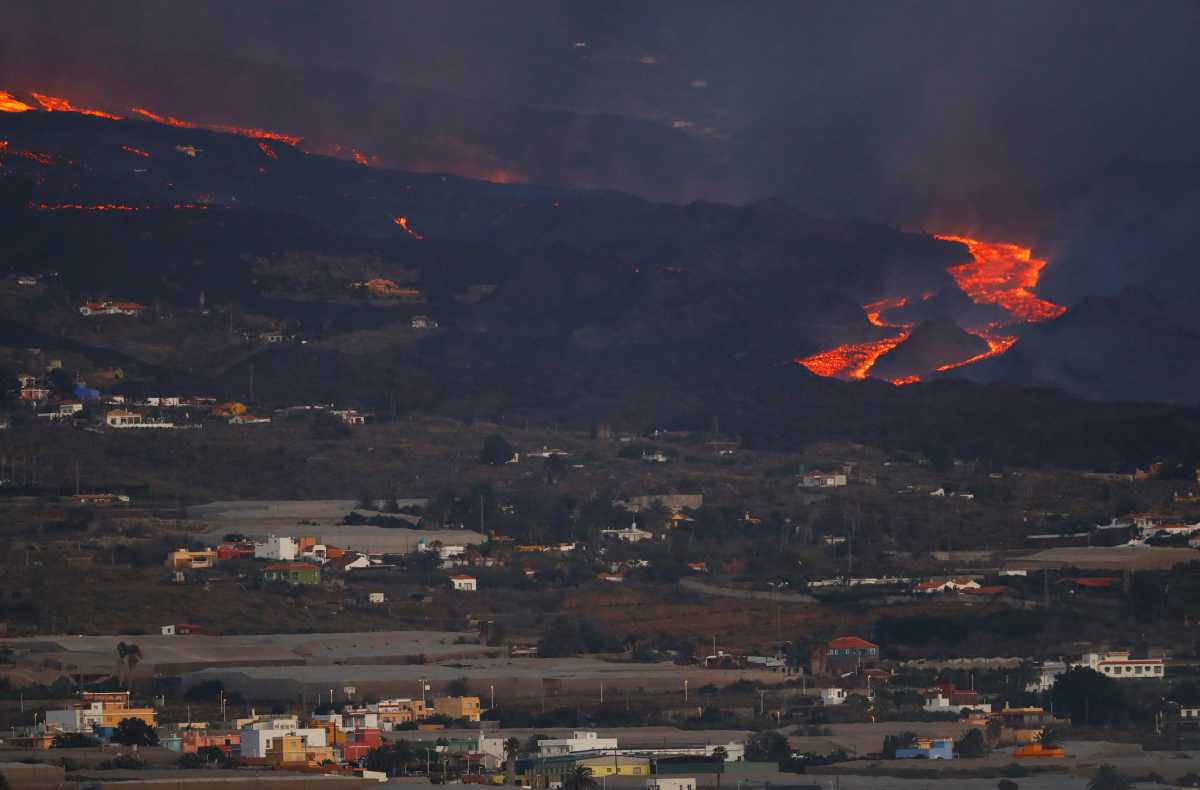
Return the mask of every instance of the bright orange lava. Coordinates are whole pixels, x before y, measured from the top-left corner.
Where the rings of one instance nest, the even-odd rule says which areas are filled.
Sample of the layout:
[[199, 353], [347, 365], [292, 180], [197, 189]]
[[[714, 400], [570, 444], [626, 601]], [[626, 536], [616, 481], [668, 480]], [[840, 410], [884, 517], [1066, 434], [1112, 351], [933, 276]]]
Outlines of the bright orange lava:
[[278, 160], [278, 155], [270, 145], [270, 144], [264, 141], [259, 141], [258, 145], [263, 154], [273, 160]]
[[1008, 243], [989, 243], [966, 237], [947, 235], [936, 235], [939, 240], [958, 242], [967, 246], [975, 260], [948, 268], [960, 288], [976, 304], [998, 304], [1014, 315], [1020, 322], [1031, 323], [1055, 318], [1065, 312], [1067, 308], [1039, 298], [1034, 293], [1042, 270], [1046, 265], [1046, 260], [1033, 258], [1031, 249]]
[[[1039, 322], [1059, 317], [1067, 308], [1037, 297], [1034, 292], [1046, 263], [1044, 259], [1033, 258], [1031, 249], [1014, 244], [984, 242], [963, 236], [937, 235], [940, 240], [959, 242], [967, 246], [974, 260], [950, 267], [948, 271], [960, 289], [976, 304], [995, 304], [1008, 311], [1013, 319], [970, 331], [988, 343], [987, 351], [964, 360], [943, 365], [936, 370], [942, 372], [965, 366], [1006, 352], [1018, 341], [1015, 336], [999, 334], [999, 330], [1014, 324]], [[878, 340], [846, 344], [797, 361], [817, 375], [858, 380], [867, 378], [876, 360], [909, 338], [913, 328], [912, 323], [895, 323], [885, 319], [884, 312], [908, 305], [908, 297], [903, 296], [884, 299], [862, 306], [871, 326], [901, 330], [897, 335]], [[918, 382], [919, 376], [912, 375], [890, 380], [897, 386]], [[922, 293], [921, 300], [929, 300], [934, 294]]]
[[891, 327], [904, 326], [886, 322], [882, 319], [882, 313], [885, 311], [899, 308], [905, 306], [908, 300], [906, 296], [895, 298], [885, 299], [863, 306], [868, 322], [877, 327]]
[[409, 224], [407, 218], [403, 216], [396, 216], [393, 220], [394, 224], [400, 227], [416, 240], [422, 240], [425, 238], [413, 229]]
[[142, 149], [122, 144], [121, 149], [126, 152], [142, 157], [148, 158], [152, 156], [149, 152]]
[[965, 366], [991, 357], [1003, 354], [1017, 342], [1017, 338], [1012, 336], [994, 336], [982, 334], [977, 335], [987, 342], [990, 350], [961, 361], [947, 364], [937, 368], [938, 373]]
[[0, 91], [0, 111], [7, 112], [24, 112], [34, 110], [34, 107], [14, 97], [9, 93], [5, 91]]
[[911, 328], [905, 327], [898, 335], [878, 340], [847, 344], [802, 359], [798, 362], [815, 374], [827, 377], [843, 377], [854, 380], [863, 380], [880, 357], [906, 340], [911, 334]]
[[74, 107], [70, 101], [66, 99], [33, 92], [32, 96], [41, 105], [42, 109], [49, 112], [60, 111], [105, 118], [112, 120], [122, 120], [121, 116], [95, 109]]

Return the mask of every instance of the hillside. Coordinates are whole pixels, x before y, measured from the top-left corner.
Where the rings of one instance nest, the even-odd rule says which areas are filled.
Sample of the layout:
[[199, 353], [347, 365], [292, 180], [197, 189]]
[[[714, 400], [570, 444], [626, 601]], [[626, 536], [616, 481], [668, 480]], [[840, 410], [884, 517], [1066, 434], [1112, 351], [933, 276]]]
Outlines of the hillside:
[[[715, 422], [763, 446], [793, 446], [828, 437], [914, 448], [933, 441], [953, 453], [991, 455], [1006, 461], [1091, 466], [1094, 458], [1151, 458], [1190, 441], [1196, 419], [1190, 410], [1084, 408], [1071, 398], [1011, 387], [980, 387], [964, 383], [909, 387], [820, 379], [793, 361], [851, 338], [868, 343], [896, 333], [891, 315], [863, 308], [898, 291], [928, 294], [896, 312], [896, 320], [932, 322], [935, 349], [899, 366], [926, 368], [979, 346], [948, 321], [983, 321], [1003, 311], [967, 300], [949, 271], [971, 253], [962, 243], [867, 223], [813, 218], [775, 200], [744, 206], [658, 204], [623, 194], [494, 184], [375, 168], [301, 152], [284, 142], [153, 123], [58, 113], [0, 114], [0, 133], [8, 142], [0, 161], [0, 196], [9, 208], [0, 220], [0, 292], [6, 323], [0, 365], [15, 371], [36, 364], [28, 349], [65, 357], [91, 382], [90, 370], [118, 366], [128, 375], [109, 389], [137, 394], [173, 390], [255, 400], [262, 406], [331, 401], [385, 413], [425, 411], [469, 419], [502, 417], [587, 425], [708, 427]], [[140, 319], [82, 318], [77, 305], [95, 299], [135, 299], [152, 307]], [[42, 275], [36, 288], [17, 285], [18, 274]], [[1015, 371], [993, 378], [1044, 383]], [[437, 328], [414, 328], [419, 316], [430, 316]], [[381, 291], [360, 287], [370, 281], [391, 283]], [[263, 342], [272, 331], [286, 342]], [[1023, 338], [1017, 352], [1036, 346]]]

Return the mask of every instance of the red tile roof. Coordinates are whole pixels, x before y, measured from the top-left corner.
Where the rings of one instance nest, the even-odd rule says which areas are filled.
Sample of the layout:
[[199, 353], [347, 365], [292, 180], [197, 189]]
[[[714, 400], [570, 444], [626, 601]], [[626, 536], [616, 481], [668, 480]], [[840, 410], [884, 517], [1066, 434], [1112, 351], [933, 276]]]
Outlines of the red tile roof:
[[1068, 579], [1079, 586], [1093, 588], [1107, 588], [1112, 586], [1116, 580], [1114, 577], [1077, 577]]
[[878, 649], [878, 645], [867, 641], [857, 637], [840, 637], [833, 640], [829, 643], [828, 647], [832, 649]]

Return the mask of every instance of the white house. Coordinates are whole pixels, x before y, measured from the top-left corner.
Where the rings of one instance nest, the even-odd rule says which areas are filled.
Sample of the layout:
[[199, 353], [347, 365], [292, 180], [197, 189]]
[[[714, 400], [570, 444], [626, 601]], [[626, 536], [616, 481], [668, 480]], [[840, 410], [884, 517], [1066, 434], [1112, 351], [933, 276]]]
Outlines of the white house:
[[1162, 679], [1166, 665], [1163, 659], [1130, 659], [1128, 651], [1111, 651], [1103, 653], [1088, 653], [1083, 655], [1082, 664], [1111, 678], [1124, 680], [1153, 678]]
[[626, 542], [635, 543], [654, 538], [654, 536], [652, 532], [638, 528], [635, 521], [629, 527], [617, 529], [607, 529], [601, 530], [601, 536], [609, 538], [616, 538]]
[[804, 475], [801, 480], [801, 486], [807, 488], [823, 488], [842, 487], [847, 485], [847, 477], [845, 473], [839, 472], [828, 473], [815, 470]]
[[844, 704], [848, 696], [846, 690], [841, 688], [826, 688], [820, 690], [820, 695], [822, 704], [827, 706]]
[[538, 740], [538, 757], [548, 757], [586, 751], [599, 751], [614, 750], [618, 748], [618, 738], [600, 738], [597, 732], [591, 731], [574, 731], [571, 738]]
[[697, 781], [695, 777], [656, 776], [647, 780], [646, 790], [697, 790]]
[[368, 595], [368, 601], [372, 604], [383, 604], [385, 601], [385, 593], [381, 592], [370, 592]]
[[476, 578], [468, 575], [464, 575], [456, 574], [449, 577], [455, 591], [477, 591], [477, 582]]
[[175, 427], [174, 423], [155, 418], [148, 418], [139, 413], [121, 410], [114, 410], [106, 413], [105, 422], [108, 427], [119, 429], [170, 429]]
[[286, 736], [299, 736], [306, 747], [323, 747], [327, 745], [325, 728], [272, 727], [268, 721], [265, 725], [255, 724], [240, 731], [241, 757], [264, 758], [271, 743], [274, 739]]
[[968, 704], [954, 704], [950, 697], [940, 692], [933, 696], [926, 697], [922, 707], [924, 711], [930, 713], [941, 713], [958, 712], [965, 708], [986, 713], [991, 713], [991, 704], [975, 701]]
[[298, 546], [293, 538], [286, 536], [280, 537], [271, 535], [262, 543], [255, 542], [255, 558], [278, 561], [292, 561], [296, 559]]

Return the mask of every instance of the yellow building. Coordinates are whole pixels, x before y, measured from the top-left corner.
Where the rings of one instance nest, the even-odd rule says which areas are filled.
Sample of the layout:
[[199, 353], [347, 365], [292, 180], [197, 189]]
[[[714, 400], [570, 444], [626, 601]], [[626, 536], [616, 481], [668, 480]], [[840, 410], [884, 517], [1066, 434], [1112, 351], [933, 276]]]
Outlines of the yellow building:
[[212, 549], [193, 551], [180, 548], [169, 553], [165, 562], [166, 567], [171, 570], [194, 569], [204, 569], [211, 568], [217, 563], [217, 552]]
[[430, 713], [424, 701], [420, 699], [398, 698], [380, 700], [377, 705], [378, 719], [380, 726], [385, 728], [399, 724], [406, 724], [419, 721], [428, 717]]
[[463, 696], [461, 697], [442, 697], [434, 699], [434, 711], [436, 715], [444, 716], [451, 719], [461, 719], [471, 722], [480, 722], [481, 709], [479, 696]]
[[306, 745], [304, 738], [298, 735], [284, 735], [272, 739], [267, 749], [265, 759], [268, 764], [276, 767], [310, 765], [318, 766], [327, 761], [335, 762], [332, 749], [328, 746], [312, 746]]
[[645, 777], [650, 776], [650, 762], [648, 758], [613, 755], [579, 760], [576, 764], [589, 768], [593, 777], [622, 776]]

